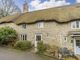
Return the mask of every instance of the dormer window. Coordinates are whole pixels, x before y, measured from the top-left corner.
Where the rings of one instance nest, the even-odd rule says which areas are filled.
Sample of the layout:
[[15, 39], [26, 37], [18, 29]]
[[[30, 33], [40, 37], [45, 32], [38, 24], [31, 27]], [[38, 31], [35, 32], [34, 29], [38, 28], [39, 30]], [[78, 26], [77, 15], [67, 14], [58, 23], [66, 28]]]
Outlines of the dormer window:
[[38, 22], [37, 24], [38, 28], [44, 28], [44, 22]]
[[75, 29], [80, 28], [80, 21], [75, 21], [71, 23], [71, 28]]
[[27, 24], [22, 24], [22, 28], [26, 29]]

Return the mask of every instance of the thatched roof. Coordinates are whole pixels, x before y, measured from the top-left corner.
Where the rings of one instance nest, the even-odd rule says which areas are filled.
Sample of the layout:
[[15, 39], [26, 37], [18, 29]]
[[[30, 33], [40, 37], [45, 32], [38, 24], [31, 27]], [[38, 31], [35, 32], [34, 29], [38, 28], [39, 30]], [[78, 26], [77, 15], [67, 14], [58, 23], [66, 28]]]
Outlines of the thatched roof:
[[[80, 4], [73, 4], [75, 5], [70, 5], [66, 6], [58, 7], [46, 9], [37, 11], [29, 12], [21, 14], [21, 16], [19, 16], [16, 20], [15, 18], [15, 22], [16, 24], [27, 23], [33, 23], [39, 21], [50, 21], [63, 22], [68, 22], [76, 19], [80, 19]], [[12, 17], [7, 18], [9, 17], [6, 17], [2, 19], [0, 19], [0, 22], [3, 21], [7, 22], [10, 21], [14, 20], [14, 17], [10, 16]], [[15, 16], [16, 16], [16, 15], [15, 14]]]
[[65, 6], [61, 7], [57, 7], [48, 9], [38, 11], [30, 12], [24, 14], [16, 20], [17, 25], [18, 24], [23, 23], [33, 23], [37, 21], [43, 20], [44, 21], [48, 21], [53, 20], [59, 22], [66, 22], [70, 21], [74, 19], [79, 19], [80, 17], [80, 4], [76, 4], [74, 5]]
[[12, 15], [4, 17], [0, 19], [0, 23], [3, 23], [14, 22], [16, 18], [17, 19], [20, 15], [21, 14], [14, 14], [16, 15]]

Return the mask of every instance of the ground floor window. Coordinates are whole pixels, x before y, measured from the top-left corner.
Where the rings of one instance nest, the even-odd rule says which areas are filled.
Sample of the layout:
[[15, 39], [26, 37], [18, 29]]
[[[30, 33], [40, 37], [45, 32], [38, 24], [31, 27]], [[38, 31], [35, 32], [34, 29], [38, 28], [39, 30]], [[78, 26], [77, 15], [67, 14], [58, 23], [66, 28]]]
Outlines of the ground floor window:
[[36, 37], [36, 41], [41, 41], [42, 39], [42, 34], [36, 34], [35, 39]]
[[27, 40], [27, 34], [21, 34], [20, 36], [20, 40]]
[[79, 46], [80, 48], [80, 40], [76, 40], [76, 46]]

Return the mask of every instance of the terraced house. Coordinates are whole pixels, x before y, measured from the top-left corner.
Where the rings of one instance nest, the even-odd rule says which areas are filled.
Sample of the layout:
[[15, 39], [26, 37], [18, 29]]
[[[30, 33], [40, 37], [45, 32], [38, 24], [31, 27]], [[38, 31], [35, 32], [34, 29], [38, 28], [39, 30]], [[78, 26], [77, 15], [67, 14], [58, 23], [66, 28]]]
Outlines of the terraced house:
[[18, 35], [20, 40], [28, 40], [32, 42], [35, 46], [36, 48], [36, 44], [37, 42], [42, 40], [43, 42], [51, 45], [55, 45], [59, 47], [65, 47], [74, 52], [74, 54], [76, 54], [80, 55], [80, 4], [75, 4], [73, 5], [66, 6], [51, 8], [42, 10], [30, 12], [26, 12], [22, 14], [17, 14], [5, 17], [1, 19], [0, 20], [0, 27], [4, 27], [7, 26], [11, 27], [17, 31]]

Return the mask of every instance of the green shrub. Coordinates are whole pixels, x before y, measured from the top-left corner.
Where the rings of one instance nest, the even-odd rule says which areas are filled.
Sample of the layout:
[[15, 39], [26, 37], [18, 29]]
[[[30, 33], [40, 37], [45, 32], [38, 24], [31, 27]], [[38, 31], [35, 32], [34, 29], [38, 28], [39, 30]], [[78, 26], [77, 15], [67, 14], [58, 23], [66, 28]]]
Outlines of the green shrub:
[[14, 46], [14, 48], [21, 50], [27, 50], [33, 47], [32, 46], [32, 45], [30, 41], [17, 41]]
[[38, 41], [38, 46], [37, 47], [38, 51], [36, 52], [40, 53], [44, 53], [45, 52], [47, 48], [46, 44], [44, 44], [41, 40], [39, 43]]
[[13, 43], [17, 40], [18, 36], [16, 32], [13, 28], [7, 27], [3, 27], [1, 28], [0, 29], [0, 44], [3, 45], [8, 45]]

